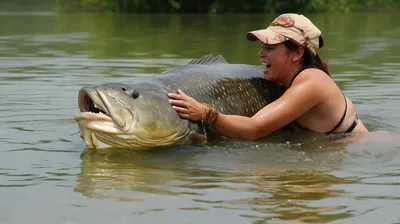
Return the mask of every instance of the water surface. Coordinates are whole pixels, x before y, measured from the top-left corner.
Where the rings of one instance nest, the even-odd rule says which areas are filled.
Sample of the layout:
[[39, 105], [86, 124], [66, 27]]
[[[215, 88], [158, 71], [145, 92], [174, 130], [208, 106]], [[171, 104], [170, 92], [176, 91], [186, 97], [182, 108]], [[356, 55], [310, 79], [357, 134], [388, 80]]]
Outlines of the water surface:
[[[277, 15], [246, 14], [238, 15], [111, 15], [32, 13], [16, 13], [2, 12], [0, 18], [0, 136], [0, 223], [156, 223], [277, 223], [281, 221], [351, 223], [395, 223], [400, 221], [400, 146], [393, 143], [348, 143], [320, 137], [312, 137], [287, 141], [283, 138], [254, 142], [229, 141], [210, 146], [184, 146], [148, 152], [134, 152], [127, 150], [104, 150], [89, 153], [79, 137], [78, 128], [72, 118], [78, 112], [77, 93], [82, 86], [107, 82], [122, 82], [152, 75], [210, 53], [221, 54], [231, 63], [259, 64], [259, 45], [245, 40], [245, 32], [265, 26]], [[332, 75], [344, 92], [355, 104], [359, 115], [369, 129], [400, 133], [400, 62], [399, 24], [395, 24], [397, 13], [365, 13], [361, 14], [318, 14], [309, 16], [323, 32], [325, 43], [321, 55], [328, 63]]]

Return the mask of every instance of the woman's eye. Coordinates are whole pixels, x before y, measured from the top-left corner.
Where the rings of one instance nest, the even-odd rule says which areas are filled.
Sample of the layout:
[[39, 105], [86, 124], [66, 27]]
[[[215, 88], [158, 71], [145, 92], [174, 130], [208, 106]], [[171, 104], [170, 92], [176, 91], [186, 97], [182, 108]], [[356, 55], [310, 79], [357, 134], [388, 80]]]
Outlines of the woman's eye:
[[265, 50], [269, 50], [268, 51], [273, 49], [273, 47], [269, 46], [264, 46], [266, 45], [262, 46], [262, 48], [264, 48]]

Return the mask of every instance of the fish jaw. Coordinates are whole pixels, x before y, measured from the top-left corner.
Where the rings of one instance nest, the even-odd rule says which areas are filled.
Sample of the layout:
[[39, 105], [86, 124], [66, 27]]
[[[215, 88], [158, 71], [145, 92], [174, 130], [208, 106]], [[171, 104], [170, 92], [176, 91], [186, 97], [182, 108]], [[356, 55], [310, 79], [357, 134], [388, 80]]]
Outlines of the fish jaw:
[[114, 147], [112, 143], [99, 139], [99, 135], [106, 135], [112, 138], [119, 135], [125, 135], [127, 130], [122, 130], [120, 126], [113, 120], [111, 112], [108, 107], [106, 102], [95, 88], [89, 87], [83, 87], [80, 91], [78, 97], [78, 103], [80, 112], [74, 116], [74, 119], [77, 123], [80, 130], [80, 136], [83, 140], [85, 144], [88, 149], [92, 149], [109, 148]]
[[[111, 146], [100, 141], [96, 138], [95, 131], [89, 128], [90, 127], [97, 129], [99, 129], [99, 127], [102, 127], [103, 131], [105, 126], [104, 123], [111, 123], [108, 121], [106, 121], [105, 116], [99, 117], [101, 116], [94, 115], [94, 116], [89, 112], [82, 112], [77, 114], [74, 118], [74, 119], [77, 123], [80, 130], [80, 136], [88, 149], [110, 148]], [[95, 118], [100, 118], [100, 120], [95, 120], [97, 119]]]
[[[113, 122], [113, 125], [108, 123], [104, 125], [109, 128], [112, 127], [127, 132], [135, 122], [135, 113], [128, 107], [118, 100], [118, 98], [110, 98], [109, 94], [101, 88], [97, 87], [83, 87], [79, 93], [78, 99], [78, 103], [80, 111], [84, 113], [89, 112], [91, 113], [77, 115], [76, 120], [80, 120], [84, 119], [92, 121], [96, 120], [99, 121], [104, 121]], [[96, 122], [97, 127], [103, 126], [97, 122]], [[116, 130], [112, 130], [112, 134], [118, 131]]]
[[119, 129], [118, 127], [108, 116], [95, 114], [88, 112], [79, 112], [74, 118], [77, 123], [80, 130], [80, 136], [89, 150], [94, 149], [117, 148], [129, 148], [138, 151], [142, 151], [162, 147], [168, 147], [174, 145], [178, 145], [198, 143], [199, 135], [194, 133], [188, 129], [182, 133], [177, 133], [174, 135], [167, 137], [158, 139], [154, 139], [144, 134], [145, 132], [139, 127], [137, 127], [135, 132], [125, 132]]
[[77, 122], [79, 127], [84, 127], [84, 129], [88, 129], [92, 131], [105, 132], [115, 134], [119, 134], [122, 132], [109, 116], [108, 116], [104, 114], [98, 114], [90, 112], [81, 112], [74, 116], [74, 120]]
[[90, 112], [81, 112], [74, 116], [74, 120], [76, 121], [80, 130], [80, 136], [88, 149], [92, 149], [111, 148], [112, 146], [106, 143], [101, 141], [96, 137], [96, 133], [107, 133], [116, 135], [122, 132], [118, 128], [114, 123], [110, 117], [104, 114], [98, 114]]

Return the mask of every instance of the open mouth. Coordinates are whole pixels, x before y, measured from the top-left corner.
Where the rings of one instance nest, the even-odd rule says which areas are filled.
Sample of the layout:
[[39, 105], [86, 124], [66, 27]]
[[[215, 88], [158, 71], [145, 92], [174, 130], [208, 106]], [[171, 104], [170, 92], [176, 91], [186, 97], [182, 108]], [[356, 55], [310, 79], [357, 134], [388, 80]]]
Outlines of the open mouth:
[[[111, 132], [125, 131], [129, 130], [137, 117], [131, 109], [123, 105], [121, 101], [117, 98], [112, 97], [103, 89], [98, 89], [90, 87], [84, 87], [80, 91], [78, 97], [78, 103], [80, 111], [74, 118], [76, 121], [81, 122], [85, 125], [89, 125], [91, 129], [101, 130], [104, 131], [106, 126], [107, 132], [113, 131]], [[107, 97], [113, 98], [109, 100]]]
[[110, 116], [110, 114], [103, 102], [95, 90], [86, 90], [81, 92], [79, 95], [79, 103], [80, 111], [83, 112], [89, 112], [97, 114], [103, 114], [109, 116]]
[[271, 65], [265, 62], [262, 62], [262, 63], [265, 67], [267, 69], [271, 67]]

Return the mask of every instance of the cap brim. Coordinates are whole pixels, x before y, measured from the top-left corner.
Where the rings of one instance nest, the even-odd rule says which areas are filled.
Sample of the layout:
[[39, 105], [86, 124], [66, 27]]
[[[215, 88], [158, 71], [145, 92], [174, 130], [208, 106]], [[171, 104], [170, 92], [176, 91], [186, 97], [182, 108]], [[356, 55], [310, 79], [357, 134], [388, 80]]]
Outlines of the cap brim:
[[265, 42], [265, 41], [267, 37], [263, 34], [265, 32], [261, 32], [266, 30], [256, 30], [254, 31], [248, 32], [246, 36], [248, 40], [252, 41], [256, 41], [259, 40], [263, 42]]
[[265, 44], [275, 44], [280, 43], [284, 41], [283, 39], [277, 38], [277, 34], [278, 35], [282, 36], [279, 33], [275, 32], [268, 28], [267, 29], [257, 30], [249, 32], [246, 35], [247, 39], [251, 41], [256, 41], [258, 40]]

